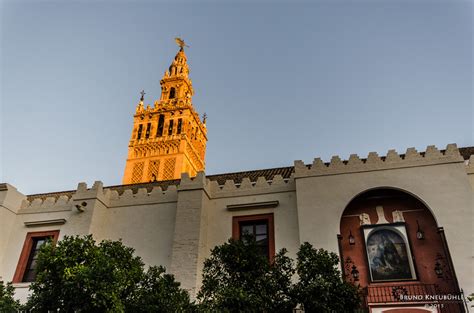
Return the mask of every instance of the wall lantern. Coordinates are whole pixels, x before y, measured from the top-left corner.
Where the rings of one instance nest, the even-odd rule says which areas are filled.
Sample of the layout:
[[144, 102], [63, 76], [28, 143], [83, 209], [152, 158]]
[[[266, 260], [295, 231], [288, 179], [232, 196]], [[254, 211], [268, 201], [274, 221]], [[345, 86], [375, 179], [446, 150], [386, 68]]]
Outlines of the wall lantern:
[[418, 220], [416, 220], [418, 228], [417, 226], [417, 229], [416, 236], [418, 240], [422, 240], [425, 239], [424, 231], [421, 230]]
[[440, 261], [436, 261], [434, 270], [438, 278], [442, 278], [443, 274], [443, 271], [440, 263], [438, 262]]
[[354, 264], [352, 267], [351, 274], [354, 280], [354, 281], [358, 281], [359, 279], [359, 271], [358, 271], [356, 266]]
[[355, 245], [355, 239], [351, 232], [351, 230], [348, 238], [349, 240], [349, 244], [351, 245]]

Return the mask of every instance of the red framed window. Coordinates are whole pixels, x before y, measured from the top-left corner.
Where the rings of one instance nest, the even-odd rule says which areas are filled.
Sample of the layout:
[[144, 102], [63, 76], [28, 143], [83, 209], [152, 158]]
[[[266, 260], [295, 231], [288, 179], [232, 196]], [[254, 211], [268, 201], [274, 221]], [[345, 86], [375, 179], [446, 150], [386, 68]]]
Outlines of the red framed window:
[[273, 214], [259, 214], [261, 215], [238, 216], [233, 216], [232, 231], [232, 235], [234, 239], [240, 239], [245, 234], [249, 234], [254, 236], [258, 245], [263, 253], [269, 260], [273, 260], [275, 252], [274, 231], [274, 223]]
[[32, 232], [27, 233], [27, 234], [20, 256], [19, 260], [13, 279], [13, 283], [27, 282], [31, 282], [35, 280], [36, 276], [36, 264], [38, 253], [40, 248], [48, 239], [52, 239], [55, 244], [58, 240], [59, 234], [59, 229], [54, 231]]

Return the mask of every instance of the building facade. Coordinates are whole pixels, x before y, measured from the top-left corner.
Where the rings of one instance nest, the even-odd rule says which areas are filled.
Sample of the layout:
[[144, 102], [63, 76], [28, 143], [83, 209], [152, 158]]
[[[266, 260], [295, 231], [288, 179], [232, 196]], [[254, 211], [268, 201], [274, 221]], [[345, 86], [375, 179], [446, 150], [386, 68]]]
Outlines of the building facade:
[[[162, 96], [153, 109], [144, 107], [142, 97], [135, 115], [123, 185], [105, 187], [99, 180], [90, 186], [80, 182], [76, 190], [32, 195], [25, 195], [7, 183], [0, 184], [0, 279], [14, 282], [17, 297], [23, 300], [27, 298], [29, 282], [34, 279], [34, 253], [45, 238], [51, 237], [60, 241], [63, 236], [93, 234], [96, 239], [123, 240], [124, 244], [133, 247], [147, 265], [164, 265], [194, 297], [200, 286], [203, 263], [212, 248], [248, 230], [255, 235], [269, 257], [282, 248], [287, 248], [291, 257], [295, 258], [300, 244], [304, 242], [338, 253], [341, 258], [341, 269], [345, 279], [361, 286], [365, 291], [365, 303], [371, 312], [463, 312], [465, 307], [462, 301], [439, 300], [440, 296], [456, 296], [462, 289], [467, 293], [474, 293], [473, 268], [473, 239], [474, 147], [459, 148], [452, 143], [442, 151], [431, 145], [423, 153], [410, 148], [403, 155], [391, 150], [384, 157], [371, 152], [365, 159], [352, 154], [346, 161], [336, 156], [326, 163], [317, 157], [311, 165], [296, 160], [293, 166], [208, 176], [203, 172], [206, 137], [205, 125], [187, 100], [192, 92], [184, 51], [180, 50], [162, 81]], [[175, 158], [173, 171], [166, 170], [169, 158]], [[181, 118], [181, 130], [175, 127]]]

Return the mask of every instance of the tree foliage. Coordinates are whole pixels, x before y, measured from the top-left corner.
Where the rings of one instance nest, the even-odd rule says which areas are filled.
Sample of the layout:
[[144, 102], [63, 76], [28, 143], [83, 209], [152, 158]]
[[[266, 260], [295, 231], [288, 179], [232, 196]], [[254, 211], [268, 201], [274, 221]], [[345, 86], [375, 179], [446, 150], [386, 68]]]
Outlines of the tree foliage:
[[[185, 305], [189, 305], [189, 298], [186, 292], [180, 289], [172, 276], [164, 274], [164, 268], [151, 267], [145, 274], [144, 264], [140, 257], [134, 256], [134, 249], [124, 246], [121, 241], [103, 241], [97, 244], [91, 235], [83, 237], [66, 237], [55, 246], [49, 243], [42, 246], [38, 256], [36, 281], [29, 286], [33, 292], [28, 301], [26, 307], [33, 312], [59, 311], [64, 312], [136, 312], [137, 306], [141, 306], [146, 299], [149, 306], [155, 308], [155, 312], [168, 312]], [[160, 299], [165, 295], [167, 299]]]
[[16, 312], [19, 308], [34, 312], [58, 311], [63, 312], [205, 312], [289, 312], [299, 303], [304, 305], [305, 312], [352, 312], [359, 306], [360, 300], [357, 288], [341, 279], [341, 274], [337, 267], [339, 260], [337, 255], [321, 249], [317, 250], [308, 243], [304, 243], [297, 254], [296, 268], [293, 260], [286, 255], [287, 251], [283, 249], [270, 261], [261, 252], [260, 248], [252, 236], [245, 236], [242, 241], [231, 239], [223, 245], [215, 247], [204, 264], [202, 286], [198, 294], [199, 305], [195, 306], [190, 300], [189, 295], [163, 267], [151, 267], [145, 272], [143, 260], [134, 255], [134, 249], [125, 246], [119, 241], [103, 241], [97, 244], [91, 235], [82, 237], [66, 237], [55, 246], [46, 243], [41, 247], [37, 261], [37, 279], [30, 287], [32, 293], [25, 307], [21, 307], [13, 298], [13, 286], [0, 283], [0, 312]]
[[253, 237], [247, 237], [244, 241], [230, 239], [227, 243], [216, 247], [211, 251], [211, 256], [204, 262], [202, 286], [197, 296], [200, 303], [200, 310], [207, 312], [285, 312], [290, 311], [294, 306], [291, 295], [291, 278], [294, 272], [292, 261], [286, 254], [286, 250], [280, 251], [275, 257], [274, 262], [270, 264], [266, 256], [262, 255]]
[[253, 238], [246, 238], [242, 241], [230, 240], [224, 244], [213, 249], [210, 256], [204, 263], [202, 287], [198, 295], [201, 310], [207, 312], [291, 312], [298, 303], [303, 305], [306, 312], [352, 312], [359, 307], [360, 299], [358, 288], [342, 280], [340, 271], [336, 268], [339, 263], [339, 257], [322, 249], [316, 250], [308, 243], [302, 244], [297, 255], [296, 270], [293, 261], [286, 255], [287, 250], [283, 249], [277, 254], [272, 262], [262, 255]]
[[127, 307], [127, 311], [139, 313], [154, 312], [192, 312], [194, 308], [190, 301], [189, 294], [180, 288], [180, 283], [176, 282], [173, 275], [167, 274], [165, 268], [161, 266], [153, 266], [155, 267], [150, 267], [138, 285], [132, 300]]
[[0, 312], [5, 313], [12, 313], [16, 312], [20, 309], [20, 305], [19, 301], [14, 299], [13, 294], [14, 296], [14, 288], [10, 282], [6, 284], [2, 281], [0, 281]]
[[339, 258], [337, 254], [329, 252], [323, 249], [316, 250], [311, 244], [305, 242], [301, 246], [297, 256], [297, 265], [296, 267], [299, 280], [294, 287], [294, 293], [298, 303], [302, 303], [306, 312], [352, 312], [360, 306], [360, 296], [358, 288], [351, 284], [342, 280], [340, 271], [338, 270]]

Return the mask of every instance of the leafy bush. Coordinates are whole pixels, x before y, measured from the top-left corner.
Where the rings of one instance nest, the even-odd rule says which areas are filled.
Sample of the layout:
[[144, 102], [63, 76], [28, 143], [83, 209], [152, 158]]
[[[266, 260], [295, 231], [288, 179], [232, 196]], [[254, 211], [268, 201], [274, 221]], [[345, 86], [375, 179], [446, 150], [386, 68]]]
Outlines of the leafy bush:
[[[248, 237], [241, 241], [231, 239], [226, 243], [213, 249], [210, 256], [204, 263], [202, 286], [198, 296], [200, 310], [206, 312], [291, 312], [298, 303], [303, 305], [306, 312], [354, 312], [360, 305], [360, 296], [358, 288], [342, 280], [341, 274], [337, 268], [340, 258], [334, 253], [330, 253], [322, 249], [316, 250], [308, 243], [302, 244], [297, 255], [297, 264], [295, 270], [293, 261], [286, 255], [287, 251], [283, 248], [271, 262], [261, 253], [254, 239]], [[299, 278], [295, 283], [291, 282], [295, 272], [299, 275], [293, 278]]]
[[13, 296], [14, 294], [14, 288], [10, 282], [6, 284], [2, 281], [0, 281], [0, 312], [5, 313], [11, 313], [16, 312], [20, 309], [20, 305], [18, 300], [15, 300]]
[[124, 246], [121, 241], [103, 241], [97, 244], [91, 235], [81, 237], [66, 237], [55, 246], [49, 243], [42, 246], [38, 256], [36, 281], [31, 284], [30, 288], [33, 292], [26, 305], [26, 309], [36, 312], [58, 311], [67, 312], [137, 312], [137, 307], [150, 307], [156, 312], [164, 312], [175, 311], [190, 305], [187, 292], [179, 288], [179, 283], [175, 282], [173, 276], [164, 274], [165, 269], [161, 267], [151, 267], [145, 274], [144, 264], [140, 257], [134, 256], [134, 249]]
[[208, 312], [283, 312], [291, 311], [294, 305], [291, 295], [291, 280], [294, 270], [291, 259], [286, 256], [286, 250], [280, 251], [275, 257], [274, 262], [270, 264], [267, 258], [262, 254], [253, 237], [248, 237], [243, 241], [230, 239], [227, 243], [216, 247], [211, 251], [211, 256], [204, 262], [202, 287], [198, 294], [199, 305], [200, 310]]
[[305, 242], [301, 246], [297, 256], [297, 273], [299, 277], [299, 281], [295, 284], [294, 289], [295, 297], [299, 303], [303, 304], [306, 312], [354, 312], [360, 305], [360, 296], [358, 288], [353, 285], [342, 280], [340, 271], [338, 270], [339, 260], [337, 254], [329, 252], [323, 249], [316, 250], [311, 244]]

